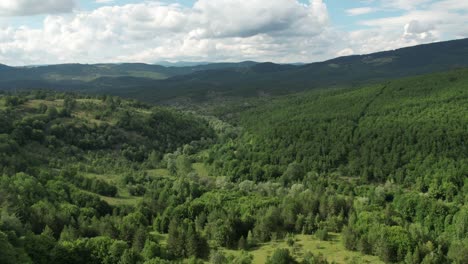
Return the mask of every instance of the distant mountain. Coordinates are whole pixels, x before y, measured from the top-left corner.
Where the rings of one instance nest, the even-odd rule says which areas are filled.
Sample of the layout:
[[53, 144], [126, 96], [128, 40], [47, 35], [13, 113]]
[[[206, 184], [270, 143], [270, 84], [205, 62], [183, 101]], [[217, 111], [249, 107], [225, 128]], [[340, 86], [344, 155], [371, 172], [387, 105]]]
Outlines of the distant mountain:
[[58, 89], [67, 89], [93, 93], [105, 93], [140, 99], [149, 102], [168, 103], [194, 101], [211, 101], [229, 97], [249, 97], [287, 94], [321, 87], [344, 86], [351, 87], [365, 83], [435, 72], [456, 68], [468, 67], [468, 39], [464, 39], [423, 45], [365, 55], [357, 55], [338, 58], [326, 61], [302, 65], [289, 65], [269, 63], [244, 62], [238, 63], [219, 63], [182, 67], [166, 67], [158, 65], [138, 64], [108, 64], [86, 65], [77, 64], [45, 66], [32, 68], [0, 68], [0, 89], [23, 88], [32, 88], [37, 81], [36, 87]]
[[[111, 77], [118, 78], [126, 76], [147, 79], [159, 80], [181, 75], [186, 75], [200, 71], [230, 68], [241, 68], [253, 66], [257, 62], [242, 62], [240, 63], [217, 63], [202, 65], [182, 67], [168, 67], [157, 65], [138, 63], [106, 64], [68, 64], [22, 67], [11, 67], [4, 65], [0, 65], [0, 88], [7, 89], [11, 85], [16, 83], [20, 84], [27, 80], [30, 81], [43, 81], [50, 82], [51, 87], [58, 83], [62, 85], [71, 81], [76, 81], [88, 83], [103, 77]], [[16, 88], [30, 88], [20, 86]]]
[[192, 62], [182, 61], [174, 62], [164, 61], [160, 61], [153, 64], [158, 65], [159, 65], [167, 67], [190, 67], [204, 65], [211, 64], [211, 62]]

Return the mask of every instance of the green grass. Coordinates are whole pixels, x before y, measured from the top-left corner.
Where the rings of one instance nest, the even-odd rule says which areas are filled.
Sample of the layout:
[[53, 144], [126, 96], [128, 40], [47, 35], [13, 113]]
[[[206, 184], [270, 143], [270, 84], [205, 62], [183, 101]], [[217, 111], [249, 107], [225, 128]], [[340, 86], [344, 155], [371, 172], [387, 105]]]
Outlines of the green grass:
[[142, 197], [126, 196], [121, 196], [119, 191], [119, 196], [117, 197], [108, 197], [100, 195], [101, 199], [105, 201], [110, 205], [113, 206], [126, 205], [130, 205], [134, 206], [135, 205], [142, 200]]
[[[361, 253], [347, 250], [342, 243], [342, 238], [340, 234], [331, 234], [331, 241], [321, 241], [314, 236], [310, 235], [299, 235], [295, 236], [296, 241], [294, 245], [291, 247], [287, 245], [286, 241], [276, 241], [262, 244], [258, 247], [248, 252], [254, 256], [253, 264], [264, 264], [270, 255], [271, 256], [276, 249], [283, 248], [288, 248], [295, 258], [300, 261], [306, 252], [310, 252], [315, 255], [322, 254], [329, 262], [342, 263], [350, 263], [353, 259], [357, 263], [384, 263], [375, 256], [365, 255]], [[237, 256], [241, 252], [234, 250], [225, 250], [226, 253]]]
[[128, 189], [117, 183], [120, 181], [121, 175], [109, 174], [101, 174], [87, 173], [83, 173], [83, 176], [91, 178], [101, 179], [102, 180], [117, 187], [118, 188], [117, 197], [110, 197], [99, 195], [101, 199], [105, 201], [110, 205], [114, 206], [123, 205], [135, 205], [142, 200], [142, 197], [138, 197], [130, 195]]
[[40, 105], [43, 104], [49, 107], [51, 106], [58, 107], [62, 107], [63, 103], [63, 100], [52, 100], [54, 101], [46, 100], [38, 100], [34, 99], [36, 100], [27, 100], [29, 101], [25, 102], [24, 107], [32, 109], [36, 109], [39, 108]]
[[104, 174], [86, 173], [81, 174], [86, 177], [98, 179], [105, 181], [110, 184], [117, 185], [117, 182], [121, 179], [121, 175], [109, 174]]
[[153, 177], [158, 177], [173, 178], [173, 177], [167, 169], [154, 169], [150, 170], [147, 170], [148, 176]]
[[209, 173], [205, 165], [206, 164], [200, 163], [193, 163], [192, 166], [195, 171], [199, 176], [204, 177], [210, 177]]

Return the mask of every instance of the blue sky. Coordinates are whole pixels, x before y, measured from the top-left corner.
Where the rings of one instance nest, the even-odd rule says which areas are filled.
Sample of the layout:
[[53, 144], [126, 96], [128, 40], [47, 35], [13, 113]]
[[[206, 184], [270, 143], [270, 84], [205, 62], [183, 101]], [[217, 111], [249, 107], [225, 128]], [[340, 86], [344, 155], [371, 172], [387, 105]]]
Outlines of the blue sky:
[[136, 61], [150, 63], [160, 61], [235, 61], [250, 60], [282, 62], [309, 62], [325, 60], [338, 56], [368, 53], [420, 44], [468, 37], [468, 1], [450, 0], [251, 0], [85, 0], [42, 0], [39, 6], [37, 0], [1, 0], [0, 5], [0, 63], [15, 65], [76, 62], [84, 63]]

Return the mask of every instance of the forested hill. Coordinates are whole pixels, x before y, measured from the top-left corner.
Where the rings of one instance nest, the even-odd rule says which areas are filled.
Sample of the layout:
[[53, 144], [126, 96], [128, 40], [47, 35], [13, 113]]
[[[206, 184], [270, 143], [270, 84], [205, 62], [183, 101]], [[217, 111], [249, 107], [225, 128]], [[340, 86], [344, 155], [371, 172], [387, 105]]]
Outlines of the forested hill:
[[109, 96], [94, 98], [37, 91], [26, 95], [18, 96], [7, 96], [0, 97], [0, 160], [1, 172], [9, 174], [32, 171], [38, 167], [54, 165], [58, 168], [76, 159], [80, 160], [90, 158], [89, 153], [99, 153], [110, 157], [114, 155], [121, 156], [128, 161], [141, 162], [150, 157], [155, 160], [160, 160], [165, 153], [171, 152], [184, 145], [203, 138], [212, 138], [214, 134], [205, 121], [192, 115], [179, 113], [168, 109], [156, 108], [134, 101], [127, 101]]
[[189, 99], [196, 102], [215, 102], [227, 98], [264, 97], [270, 95], [283, 95], [306, 90], [329, 87], [358, 87], [367, 83], [376, 83], [386, 80], [464, 67], [468, 67], [468, 39], [457, 40], [423, 45], [365, 55], [358, 55], [338, 58], [327, 61], [297, 66], [268, 63], [259, 63], [248, 68], [224, 69], [197, 72], [189, 75], [182, 75], [166, 80], [151, 82], [139, 82], [135, 79], [131, 91], [118, 89], [117, 83], [109, 79], [99, 85], [103, 92], [114, 93], [123, 96], [129, 96], [152, 102], [159, 102], [176, 101], [181, 99], [185, 102]]
[[[463, 185], [468, 171], [468, 70], [464, 69], [445, 73], [441, 73], [385, 82], [356, 89], [345, 89], [313, 92], [282, 98], [253, 109], [241, 113], [238, 122], [247, 132], [244, 137], [233, 145], [223, 145], [213, 155], [219, 158], [221, 153], [226, 157], [222, 159], [214, 159], [214, 164], [220, 169], [219, 174], [230, 175], [233, 180], [266, 180], [280, 176], [291, 166], [300, 167], [303, 172], [332, 173], [345, 177], [357, 177], [369, 182], [381, 182], [390, 181], [405, 185], [412, 185], [417, 183], [420, 190], [434, 191], [436, 195], [447, 195], [453, 198]], [[295, 179], [284, 178], [288, 182]]]
[[0, 94], [0, 263], [78, 264], [101, 263], [155, 264], [160, 263], [306, 263], [468, 263], [467, 153], [468, 127], [468, 69], [458, 70], [390, 81], [348, 89], [310, 91], [275, 99], [258, 100], [256, 104], [245, 104], [243, 99], [233, 109], [223, 108], [223, 120], [144, 104], [111, 96], [94, 97], [40, 91]]
[[[277, 99], [236, 115], [228, 115], [230, 122], [240, 125], [245, 131], [236, 141], [215, 145], [209, 152], [207, 161], [216, 175], [225, 175], [235, 182], [270, 182], [274, 179], [285, 186], [299, 187], [306, 186], [318, 192], [343, 194], [354, 201], [353, 213], [348, 214], [347, 226], [342, 229], [345, 243], [348, 249], [379, 255], [386, 263], [466, 263], [468, 259], [467, 201], [468, 167], [468, 69], [447, 72], [384, 82], [355, 89], [344, 89], [332, 91], [315, 91]], [[297, 203], [295, 216], [281, 218], [283, 222], [307, 221], [300, 217], [310, 213]], [[327, 181], [326, 187], [317, 187], [317, 181]], [[377, 188], [370, 191], [366, 187], [369, 183]], [[435, 253], [438, 257], [426, 255], [430, 251]]]
[[242, 62], [238, 63], [219, 63], [180, 67], [167, 67], [143, 64], [102, 64], [90, 65], [72, 64], [17, 68], [4, 66], [0, 68], [0, 89], [6, 90], [17, 89], [45, 88], [61, 90], [70, 90], [91, 93], [109, 94], [133, 98], [152, 103], [175, 104], [179, 103], [220, 102], [226, 99], [288, 94], [301, 91], [329, 87], [357, 87], [366, 83], [375, 83], [385, 80], [464, 67], [468, 67], [468, 39], [450, 41], [423, 45], [365, 55], [358, 55], [338, 58], [323, 62], [301, 65], [283, 65], [271, 63]]

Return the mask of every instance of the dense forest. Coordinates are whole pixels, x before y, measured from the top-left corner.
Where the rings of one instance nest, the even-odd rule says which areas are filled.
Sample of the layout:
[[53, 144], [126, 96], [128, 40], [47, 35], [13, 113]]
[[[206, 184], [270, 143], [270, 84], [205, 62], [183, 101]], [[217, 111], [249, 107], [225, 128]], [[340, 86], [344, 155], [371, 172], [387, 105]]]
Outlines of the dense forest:
[[123, 263], [310, 263], [468, 263], [468, 145], [468, 69], [388, 81], [355, 88], [318, 90], [281, 97], [239, 102], [212, 112], [217, 116], [209, 116], [194, 112], [153, 106], [112, 96], [91, 96], [38, 90], [0, 94], [0, 263]]

